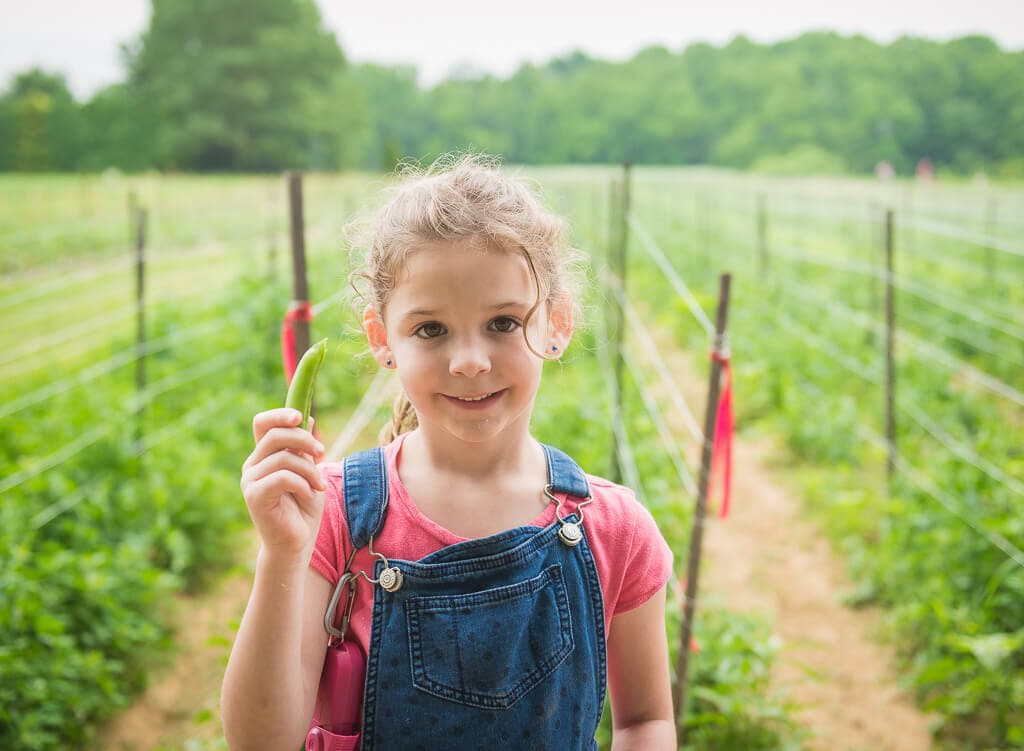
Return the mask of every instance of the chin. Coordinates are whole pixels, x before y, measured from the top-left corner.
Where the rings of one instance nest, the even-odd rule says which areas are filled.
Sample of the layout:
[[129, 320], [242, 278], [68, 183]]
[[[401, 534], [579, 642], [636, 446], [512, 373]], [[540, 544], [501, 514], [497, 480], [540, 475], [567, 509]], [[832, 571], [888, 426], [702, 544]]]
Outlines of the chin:
[[498, 435], [507, 425], [499, 424], [492, 418], [473, 423], [457, 425], [447, 425], [443, 428], [452, 436], [467, 443], [481, 443]]

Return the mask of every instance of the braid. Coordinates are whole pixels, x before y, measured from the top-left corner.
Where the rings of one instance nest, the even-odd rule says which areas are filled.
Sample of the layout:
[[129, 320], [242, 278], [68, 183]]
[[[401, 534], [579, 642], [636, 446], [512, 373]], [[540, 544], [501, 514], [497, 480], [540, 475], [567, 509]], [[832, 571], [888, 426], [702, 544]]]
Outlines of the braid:
[[398, 435], [415, 429], [418, 425], [416, 413], [404, 390], [400, 390], [394, 401], [391, 420], [383, 426], [378, 436], [378, 445], [386, 445], [393, 441]]

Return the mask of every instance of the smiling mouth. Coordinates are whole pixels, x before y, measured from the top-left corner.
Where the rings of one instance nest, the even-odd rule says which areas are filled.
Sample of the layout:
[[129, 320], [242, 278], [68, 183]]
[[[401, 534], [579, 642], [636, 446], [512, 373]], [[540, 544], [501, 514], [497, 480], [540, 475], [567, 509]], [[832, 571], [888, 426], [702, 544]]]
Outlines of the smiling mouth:
[[497, 391], [478, 394], [470, 396], [457, 396], [443, 395], [450, 401], [457, 404], [468, 407], [482, 407], [490, 404], [500, 399], [507, 389], [502, 389]]
[[455, 396], [449, 396], [449, 398], [457, 399], [460, 401], [469, 402], [473, 402], [480, 401], [500, 392], [495, 391], [469, 397]]

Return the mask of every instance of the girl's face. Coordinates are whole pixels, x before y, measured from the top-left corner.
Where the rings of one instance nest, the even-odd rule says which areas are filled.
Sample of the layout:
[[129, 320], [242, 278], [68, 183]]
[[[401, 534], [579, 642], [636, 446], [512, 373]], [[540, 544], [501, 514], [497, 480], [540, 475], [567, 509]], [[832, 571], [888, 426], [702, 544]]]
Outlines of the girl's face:
[[[439, 429], [466, 442], [481, 442], [511, 429], [528, 431], [530, 414], [539, 384], [543, 362], [524, 343], [522, 324], [538, 293], [526, 261], [519, 253], [484, 250], [464, 242], [421, 246], [407, 257], [405, 269], [387, 302], [383, 322], [369, 306], [364, 315], [364, 325], [375, 357], [384, 367], [390, 359], [424, 429]], [[545, 303], [534, 313], [527, 333], [534, 350], [554, 359], [562, 354], [572, 333], [571, 308], [568, 298], [551, 312]]]

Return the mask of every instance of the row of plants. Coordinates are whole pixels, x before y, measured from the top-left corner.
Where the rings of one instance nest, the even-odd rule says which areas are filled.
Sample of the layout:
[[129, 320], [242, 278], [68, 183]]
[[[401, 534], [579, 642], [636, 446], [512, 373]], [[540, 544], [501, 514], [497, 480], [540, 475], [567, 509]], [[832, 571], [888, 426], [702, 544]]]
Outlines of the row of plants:
[[[801, 748], [804, 734], [792, 718], [794, 706], [770, 684], [771, 665], [781, 647], [765, 620], [737, 614], [715, 605], [706, 608], [702, 602], [695, 632], [698, 651], [691, 656], [685, 749], [697, 750], [728, 748], [759, 750]], [[533, 415], [533, 430], [538, 439], [559, 446], [594, 474], [611, 477], [612, 420], [608, 378], [600, 364], [599, 350], [608, 346], [601, 336], [599, 323], [591, 319], [582, 331], [578, 330], [564, 365], [548, 364]], [[645, 411], [640, 389], [646, 387], [626, 376], [622, 392], [626, 431], [643, 485], [636, 493], [647, 504], [675, 555], [675, 570], [682, 573], [687, 554], [694, 499], [685, 490], [661, 438]], [[675, 665], [682, 623], [682, 605], [677, 583], [670, 585], [669, 610], [666, 625], [671, 665]], [[611, 736], [609, 707], [597, 738], [602, 749], [609, 748]], [[601, 294], [596, 278], [590, 278], [590, 289], [595, 303]]]
[[[8, 478], [26, 472], [24, 481], [4, 489], [0, 517], [0, 746], [28, 750], [88, 746], [102, 721], [129, 704], [148, 680], [149, 666], [172, 642], [166, 603], [173, 592], [202, 590], [231, 562], [248, 520], [237, 485], [240, 463], [252, 448], [251, 415], [280, 403], [284, 395], [278, 330], [291, 287], [286, 276], [274, 280], [254, 266], [234, 281], [209, 289], [203, 319], [188, 305], [166, 303], [146, 315], [150, 340], [185, 332], [200, 324], [216, 323], [208, 334], [146, 357], [147, 381], [157, 392], [138, 416], [134, 410], [133, 368], [130, 364], [6, 416], [0, 444], [0, 474]], [[692, 673], [689, 749], [710, 749], [741, 739], [744, 749], [776, 748], [799, 735], [787, 719], [784, 700], [769, 693], [767, 678], [776, 646], [765, 623], [710, 611], [698, 625], [699, 652]], [[608, 474], [609, 422], [606, 385], [594, 360], [598, 337], [593, 327], [581, 333], [575, 361], [563, 369], [551, 367], [537, 404], [535, 431], [540, 439], [563, 447], [596, 474]], [[374, 372], [348, 310], [341, 303], [326, 307], [314, 321], [312, 335], [332, 337], [329, 361], [317, 383], [317, 409], [326, 414], [356, 405]], [[680, 562], [685, 559], [688, 504], [661, 446], [641, 418], [629, 424], [649, 502]], [[312, 295], [323, 300], [347, 285], [346, 257], [331, 237], [309, 258]], [[16, 397], [66, 376], [63, 370], [6, 374], [4, 386]], [[83, 357], [77, 368], [133, 349], [133, 332], [122, 331]], [[97, 436], [73, 455], [36, 472], [39, 463], [94, 430]], [[666, 624], [673, 654], [678, 640], [679, 613], [674, 609]], [[95, 309], [117, 296], [105, 291], [92, 300]], [[599, 739], [607, 747], [611, 729], [607, 715]], [[197, 268], [191, 284], [203, 289], [203, 271]], [[60, 302], [43, 296], [33, 306]]]
[[[753, 211], [717, 211], [702, 247], [695, 247], [689, 221], [667, 211], [664, 184], [654, 190], [639, 174], [635, 184], [635, 212], [709, 311], [713, 310], [719, 270], [732, 270], [734, 304], [730, 325], [740, 429], [758, 426], [783, 435], [792, 459], [792, 474], [812, 513], [846, 557], [856, 585], [850, 603], [883, 605], [887, 637], [898, 647], [901, 673], [924, 709], [937, 715], [936, 738], [944, 749], [1002, 749], [1024, 745], [1024, 567], [1013, 551], [1024, 547], [1024, 530], [1017, 497], [1024, 474], [1024, 426], [1019, 405], [992, 392], [976, 374], [982, 370], [1020, 389], [1020, 371], [1006, 360], [1022, 350], [1019, 339], [984, 323], [1022, 321], [1020, 259], [998, 256], [998, 275], [986, 275], [984, 251], [919, 233], [915, 257], [899, 247], [897, 272], [924, 289], [940, 291], [939, 303], [898, 291], [897, 325], [915, 336], [897, 341], [896, 444], [905, 464], [885, 486], [885, 451], [870, 436], [884, 432], [883, 290], [875, 277], [835, 266], [873, 258], [878, 271], [883, 255], [861, 223], [821, 217], [815, 206], [808, 206], [807, 216], [773, 223], [767, 264], [760, 263]], [[630, 295], [652, 302], [653, 326], [666, 327], [700, 353], [708, 343], [683, 307], [664, 294], [666, 282], [634, 237], [629, 270]], [[749, 188], [738, 181], [710, 193], [711, 199], [734, 204]], [[834, 264], [813, 263], [780, 251], [797, 246]], [[916, 341], [939, 347], [960, 359], [957, 366]], [[974, 462], [954, 453], [923, 426], [942, 436]], [[689, 194], [695, 186], [679, 184], [674, 198]], [[768, 193], [769, 205], [786, 197]], [[993, 343], [987, 350], [973, 345], [983, 340]], [[974, 315], [953, 312], [965, 304]]]
[[[5, 478], [29, 470], [27, 479], [4, 492], [0, 550], [0, 747], [25, 749], [85, 746], [102, 720], [129, 703], [146, 682], [148, 663], [170, 644], [165, 603], [171, 592], [203, 590], [234, 559], [241, 532], [250, 525], [238, 488], [240, 465], [252, 446], [251, 415], [284, 401], [284, 382], [280, 360], [279, 327], [290, 284], [251, 273], [221, 291], [206, 320], [218, 323], [209, 335], [154, 354], [146, 359], [147, 380], [158, 392], [139, 418], [130, 407], [136, 394], [130, 366], [8, 416], [0, 443], [0, 464]], [[324, 410], [356, 401], [370, 377], [354, 355], [354, 342], [339, 341], [332, 356], [338, 364], [323, 380], [317, 402]], [[149, 336], [156, 340], [200, 324], [188, 308], [168, 304], [148, 320]], [[97, 429], [100, 437], [64, 461], [37, 473], [31, 468], [87, 432]], [[118, 335], [94, 356], [101, 359], [133, 349], [134, 339]], [[41, 385], [38, 380], [13, 384], [19, 390]], [[163, 392], [167, 379], [183, 380], [179, 386]], [[139, 455], [138, 430], [147, 449]]]

